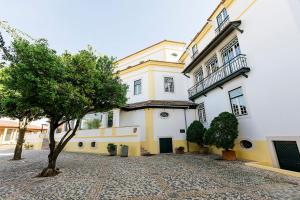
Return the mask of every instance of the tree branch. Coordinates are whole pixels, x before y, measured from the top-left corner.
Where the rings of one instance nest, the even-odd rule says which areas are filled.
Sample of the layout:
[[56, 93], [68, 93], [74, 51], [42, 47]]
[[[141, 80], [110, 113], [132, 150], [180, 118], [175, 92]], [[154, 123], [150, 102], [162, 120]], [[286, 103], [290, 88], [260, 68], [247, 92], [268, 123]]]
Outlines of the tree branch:
[[[59, 154], [70, 140], [74, 137], [79, 126], [81, 119], [78, 119], [76, 122], [76, 124], [73, 130], [72, 129], [72, 133], [62, 142], [62, 139], [60, 142], [57, 146], [55, 150], [55, 155], [58, 156]], [[62, 138], [65, 138], [66, 134], [65, 136]]]

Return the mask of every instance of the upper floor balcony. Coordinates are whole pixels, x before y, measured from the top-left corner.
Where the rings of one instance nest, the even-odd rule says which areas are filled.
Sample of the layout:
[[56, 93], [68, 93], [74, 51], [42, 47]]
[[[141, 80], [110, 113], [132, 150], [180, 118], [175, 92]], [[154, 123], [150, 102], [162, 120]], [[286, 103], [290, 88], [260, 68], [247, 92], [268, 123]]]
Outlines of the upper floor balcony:
[[222, 21], [218, 21], [218, 26], [215, 30], [215, 33], [218, 34], [229, 24], [230, 20], [229, 21], [229, 16], [227, 15]]
[[196, 83], [193, 87], [188, 90], [189, 98], [190, 99], [192, 100], [202, 95], [204, 95], [208, 92], [218, 87], [220, 87], [221, 88], [223, 84], [241, 75], [247, 77], [246, 73], [250, 71], [250, 69], [247, 64], [246, 57], [246, 55], [240, 54], [226, 63], [216, 71], [208, 76], [202, 80]]

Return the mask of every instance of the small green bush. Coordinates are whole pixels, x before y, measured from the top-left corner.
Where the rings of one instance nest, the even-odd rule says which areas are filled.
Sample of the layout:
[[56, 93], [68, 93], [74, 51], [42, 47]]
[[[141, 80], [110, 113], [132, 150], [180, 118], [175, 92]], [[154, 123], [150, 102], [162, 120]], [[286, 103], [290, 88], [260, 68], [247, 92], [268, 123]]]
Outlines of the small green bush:
[[234, 146], [234, 142], [235, 140], [238, 136], [238, 121], [235, 115], [231, 113], [226, 112], [222, 112], [219, 116], [215, 117], [211, 123], [210, 128], [205, 132], [204, 137], [205, 143], [209, 145], [214, 145], [218, 148], [222, 148], [226, 150], [232, 149]]
[[107, 149], [109, 152], [117, 150], [116, 149], [117, 147], [118, 146], [112, 143], [110, 143], [107, 145]]
[[113, 144], [114, 143], [110, 143], [107, 145], [107, 149], [108, 151], [110, 156], [116, 156], [117, 152], [117, 145]]
[[196, 143], [201, 146], [203, 146], [204, 142], [204, 134], [206, 130], [203, 125], [200, 121], [195, 120], [195, 121], [191, 123], [187, 130], [187, 141], [192, 143]]

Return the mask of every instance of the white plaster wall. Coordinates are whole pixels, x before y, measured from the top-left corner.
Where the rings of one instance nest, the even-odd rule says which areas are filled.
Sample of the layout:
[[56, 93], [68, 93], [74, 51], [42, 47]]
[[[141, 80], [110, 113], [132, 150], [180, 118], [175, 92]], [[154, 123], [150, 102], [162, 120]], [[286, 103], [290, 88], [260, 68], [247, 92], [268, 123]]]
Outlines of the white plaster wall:
[[[184, 114], [184, 110], [182, 109], [155, 109], [153, 114], [154, 114], [153, 118], [154, 128], [154, 140], [156, 141], [160, 139], [158, 138], [168, 137], [172, 137], [174, 141], [175, 140], [185, 140], [186, 138], [186, 133], [180, 133], [180, 129], [186, 129], [185, 119]], [[191, 109], [186, 111], [187, 127], [196, 119], [196, 111], [195, 109]], [[162, 118], [160, 115], [161, 112], [165, 112], [169, 113], [169, 117], [167, 118]]]
[[121, 127], [128, 126], [139, 126], [140, 136], [141, 140], [144, 141], [145, 139], [145, 111], [142, 109], [143, 110], [125, 111], [121, 111], [120, 114], [120, 125]]
[[[148, 77], [148, 73], [146, 72], [147, 68], [146, 66], [146, 68], [139, 70], [131, 72], [131, 73], [120, 76], [121, 80], [122, 78], [123, 83], [129, 86], [128, 88], [127, 95], [128, 100], [127, 103], [133, 103], [137, 102], [146, 101], [148, 98], [148, 90], [149, 84]], [[134, 95], [134, 81], [141, 79], [142, 85], [142, 89], [141, 94], [137, 95]]]
[[[136, 65], [142, 62], [144, 62], [150, 60], [162, 61], [171, 62], [177, 62], [184, 50], [184, 47], [182, 46], [170, 45], [163, 45], [146, 52], [138, 56], [131, 58], [129, 58], [125, 60], [120, 62], [118, 66], [117, 70], [122, 70], [127, 68], [127, 67]], [[172, 53], [175, 53], [179, 55], [177, 56], [172, 56]]]
[[[299, 18], [294, 16], [299, 16], [299, 1], [295, 0], [286, 1], [282, 0], [275, 1], [271, 0], [259, 0], [241, 17], [242, 23], [240, 28], [244, 30], [244, 34], [236, 33], [241, 47], [241, 52], [247, 55], [248, 64], [251, 70], [248, 74], [249, 78], [240, 77], [225, 84], [222, 89], [218, 88], [208, 93], [206, 97], [201, 97], [196, 100], [197, 103], [205, 102], [206, 111], [209, 122], [222, 111], [231, 111], [228, 94], [228, 91], [237, 87], [242, 86], [243, 91], [249, 115], [244, 117], [239, 118], [240, 137], [254, 139], [266, 139], [266, 137], [287, 136], [300, 136], [299, 127], [296, 125], [300, 122], [300, 117], [297, 111], [300, 110], [300, 91], [297, 87], [300, 85], [299, 72], [299, 63], [298, 59], [300, 50]], [[246, 1], [238, 1], [227, 11], [232, 19], [241, 14], [242, 10], [253, 1], [248, 0]], [[209, 40], [212, 39], [208, 37], [203, 40]], [[189, 83], [193, 82], [189, 79]]]
[[[155, 84], [154, 82], [155, 92], [155, 99], [158, 100], [179, 100], [186, 101], [188, 100], [188, 96], [187, 92], [188, 86], [186, 82], [187, 77], [182, 74], [181, 71], [183, 70], [176, 68], [177, 69], [167, 68], [161, 68], [157, 67], [153, 69]], [[174, 91], [173, 93], [164, 91], [164, 77], [172, 77], [174, 81]]]

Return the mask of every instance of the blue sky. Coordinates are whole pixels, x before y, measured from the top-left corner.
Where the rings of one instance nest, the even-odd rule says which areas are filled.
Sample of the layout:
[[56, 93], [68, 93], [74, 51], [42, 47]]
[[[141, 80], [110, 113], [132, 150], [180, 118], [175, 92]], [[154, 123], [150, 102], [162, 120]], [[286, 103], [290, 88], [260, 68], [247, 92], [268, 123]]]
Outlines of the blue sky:
[[97, 52], [120, 58], [165, 39], [187, 42], [189, 42], [205, 23], [208, 17], [220, 0], [85, 0], [4, 0], [0, 0], [1, 9], [0, 16], [0, 20], [6, 20], [11, 25], [18, 28], [36, 38], [44, 38], [48, 39], [50, 46], [60, 52], [67, 50], [74, 52], [84, 48], [89, 44], [96, 48]]

